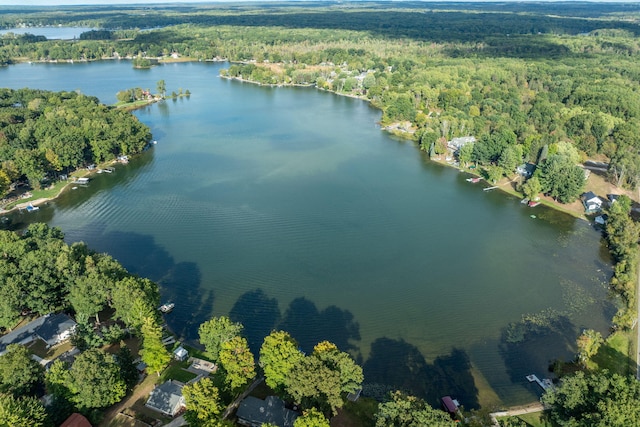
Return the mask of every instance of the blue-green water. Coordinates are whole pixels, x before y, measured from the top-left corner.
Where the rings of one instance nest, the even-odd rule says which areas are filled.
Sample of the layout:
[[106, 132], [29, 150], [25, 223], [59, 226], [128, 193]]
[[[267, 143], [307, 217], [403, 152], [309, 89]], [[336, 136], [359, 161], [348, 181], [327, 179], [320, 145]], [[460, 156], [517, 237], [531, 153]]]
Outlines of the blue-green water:
[[[80, 240], [119, 259], [129, 270], [158, 281], [164, 299], [177, 303], [167, 322], [178, 333], [189, 339], [196, 338], [198, 324], [214, 315], [228, 315], [243, 322], [254, 349], [272, 328], [289, 329], [308, 352], [316, 342], [326, 338], [349, 350], [363, 363], [367, 382], [401, 388], [431, 399], [451, 393], [468, 408], [489, 402], [494, 395], [507, 404], [529, 401], [539, 392], [523, 376], [532, 373], [545, 378], [550, 360], [573, 358], [575, 339], [584, 327], [605, 331], [614, 309], [606, 299], [606, 282], [610, 267], [598, 233], [586, 223], [540, 206], [531, 210], [500, 191], [483, 192], [480, 184], [468, 184], [463, 173], [430, 162], [412, 143], [394, 140], [376, 126], [380, 114], [364, 102], [310, 89], [261, 87], [218, 78], [221, 64], [193, 63], [163, 65], [149, 70], [134, 70], [129, 62], [110, 61], [86, 64], [21, 64], [0, 70], [0, 86], [82, 91], [113, 104], [117, 90], [139, 87], [155, 90], [157, 80], [165, 79], [168, 92], [189, 89], [192, 96], [155, 104], [135, 113], [151, 129], [158, 144], [112, 174], [94, 175], [88, 187], [71, 190], [35, 213], [14, 215], [15, 222], [45, 221], [63, 229], [69, 241]], [[518, 344], [508, 344], [502, 334], [509, 323], [550, 308], [561, 315], [555, 326]]]

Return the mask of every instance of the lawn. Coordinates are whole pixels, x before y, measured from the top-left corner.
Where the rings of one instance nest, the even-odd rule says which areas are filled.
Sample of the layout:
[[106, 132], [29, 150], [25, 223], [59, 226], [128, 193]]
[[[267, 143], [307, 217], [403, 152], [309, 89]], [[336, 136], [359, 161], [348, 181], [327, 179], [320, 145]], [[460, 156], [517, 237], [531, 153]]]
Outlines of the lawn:
[[373, 399], [361, 397], [355, 402], [347, 401], [343, 407], [338, 411], [338, 415], [331, 419], [331, 427], [371, 427], [375, 426], [375, 419], [374, 415], [377, 411], [378, 406], [378, 402]]
[[161, 374], [160, 379], [157, 383], [161, 384], [169, 380], [175, 380], [184, 383], [186, 383], [195, 378], [197, 375], [193, 373], [189, 372], [184, 369], [189, 366], [189, 362], [181, 362], [173, 361]]
[[633, 337], [634, 331], [628, 332], [618, 331], [608, 337], [605, 342], [600, 348], [597, 354], [591, 359], [589, 369], [606, 369], [611, 372], [623, 375], [635, 375], [636, 365], [633, 356]]
[[69, 340], [59, 345], [47, 349], [46, 343], [38, 338], [28, 346], [29, 350], [34, 354], [39, 357], [43, 359], [53, 360], [72, 348], [73, 347]]
[[[514, 420], [519, 420], [525, 423], [527, 427], [552, 427], [553, 425], [551, 422], [544, 419], [544, 412], [535, 412], [533, 413], [525, 414], [517, 416], [511, 417], [502, 418], [498, 418], [500, 425], [503, 425], [501, 420], [508, 418]], [[514, 423], [514, 425], [520, 425], [515, 423]]]

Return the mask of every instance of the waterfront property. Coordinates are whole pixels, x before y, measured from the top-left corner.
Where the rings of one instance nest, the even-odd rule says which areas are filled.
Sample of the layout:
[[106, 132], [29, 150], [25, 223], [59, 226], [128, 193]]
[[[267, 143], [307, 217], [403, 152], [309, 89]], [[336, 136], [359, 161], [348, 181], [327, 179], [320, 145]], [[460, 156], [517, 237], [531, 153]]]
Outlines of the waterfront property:
[[603, 204], [603, 200], [590, 191], [591, 192], [584, 193], [581, 198], [587, 214], [599, 212], [601, 209]]
[[76, 322], [67, 315], [62, 313], [57, 314], [49, 314], [38, 318], [23, 326], [12, 331], [0, 337], [0, 356], [6, 352], [6, 347], [12, 344], [19, 344], [26, 345], [40, 338], [46, 344], [47, 348], [54, 346], [63, 342], [70, 338], [76, 326]]

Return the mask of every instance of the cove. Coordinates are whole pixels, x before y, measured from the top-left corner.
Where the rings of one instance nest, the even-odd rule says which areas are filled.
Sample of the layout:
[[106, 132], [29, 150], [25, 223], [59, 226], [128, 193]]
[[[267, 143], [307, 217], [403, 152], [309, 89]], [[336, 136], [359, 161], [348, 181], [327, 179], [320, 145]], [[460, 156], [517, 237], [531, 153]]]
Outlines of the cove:
[[[157, 80], [165, 80], [168, 92], [189, 89], [191, 97], [157, 103], [135, 113], [150, 128], [158, 144], [112, 174], [95, 175], [88, 186], [69, 191], [34, 213], [13, 214], [14, 224], [43, 221], [64, 231], [68, 241], [84, 241], [93, 249], [110, 253], [132, 272], [159, 282], [163, 298], [177, 304], [166, 320], [173, 330], [187, 339], [197, 339], [197, 325], [215, 315], [227, 315], [243, 323], [254, 352], [272, 328], [288, 329], [307, 353], [324, 338], [353, 353], [364, 368], [368, 394], [378, 395], [396, 387], [427, 398], [433, 405], [443, 394], [456, 396], [467, 409], [496, 402], [519, 404], [536, 398], [540, 391], [526, 381], [526, 374], [548, 377], [547, 367], [554, 358], [573, 359], [576, 338], [585, 327], [605, 332], [616, 308], [606, 299], [610, 262], [599, 234], [585, 222], [540, 206], [532, 210], [510, 196], [467, 183], [465, 174], [430, 162], [412, 143], [391, 138], [376, 126], [380, 114], [365, 102], [307, 88], [270, 88], [218, 78], [222, 64], [200, 63], [169, 64], [146, 70], [135, 70], [128, 61], [71, 64], [22, 64], [0, 69], [1, 86], [81, 91], [111, 105], [117, 91], [138, 86], [155, 90]], [[525, 314], [541, 320], [537, 331], [517, 339], [507, 333], [509, 323], [520, 321]]]

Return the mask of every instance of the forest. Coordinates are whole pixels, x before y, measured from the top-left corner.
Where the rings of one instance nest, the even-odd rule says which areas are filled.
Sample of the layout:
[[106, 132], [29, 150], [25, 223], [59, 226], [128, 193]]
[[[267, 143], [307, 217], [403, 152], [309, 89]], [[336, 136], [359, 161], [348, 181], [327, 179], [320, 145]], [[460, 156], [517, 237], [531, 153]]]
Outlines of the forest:
[[24, 178], [32, 188], [38, 189], [56, 180], [62, 174], [66, 174], [86, 165], [113, 160], [119, 155], [129, 155], [141, 152], [151, 139], [151, 133], [148, 127], [139, 122], [131, 113], [100, 104], [97, 98], [74, 92], [53, 92], [36, 89], [22, 89], [18, 90], [0, 89], [0, 196], [4, 196], [14, 184]]

